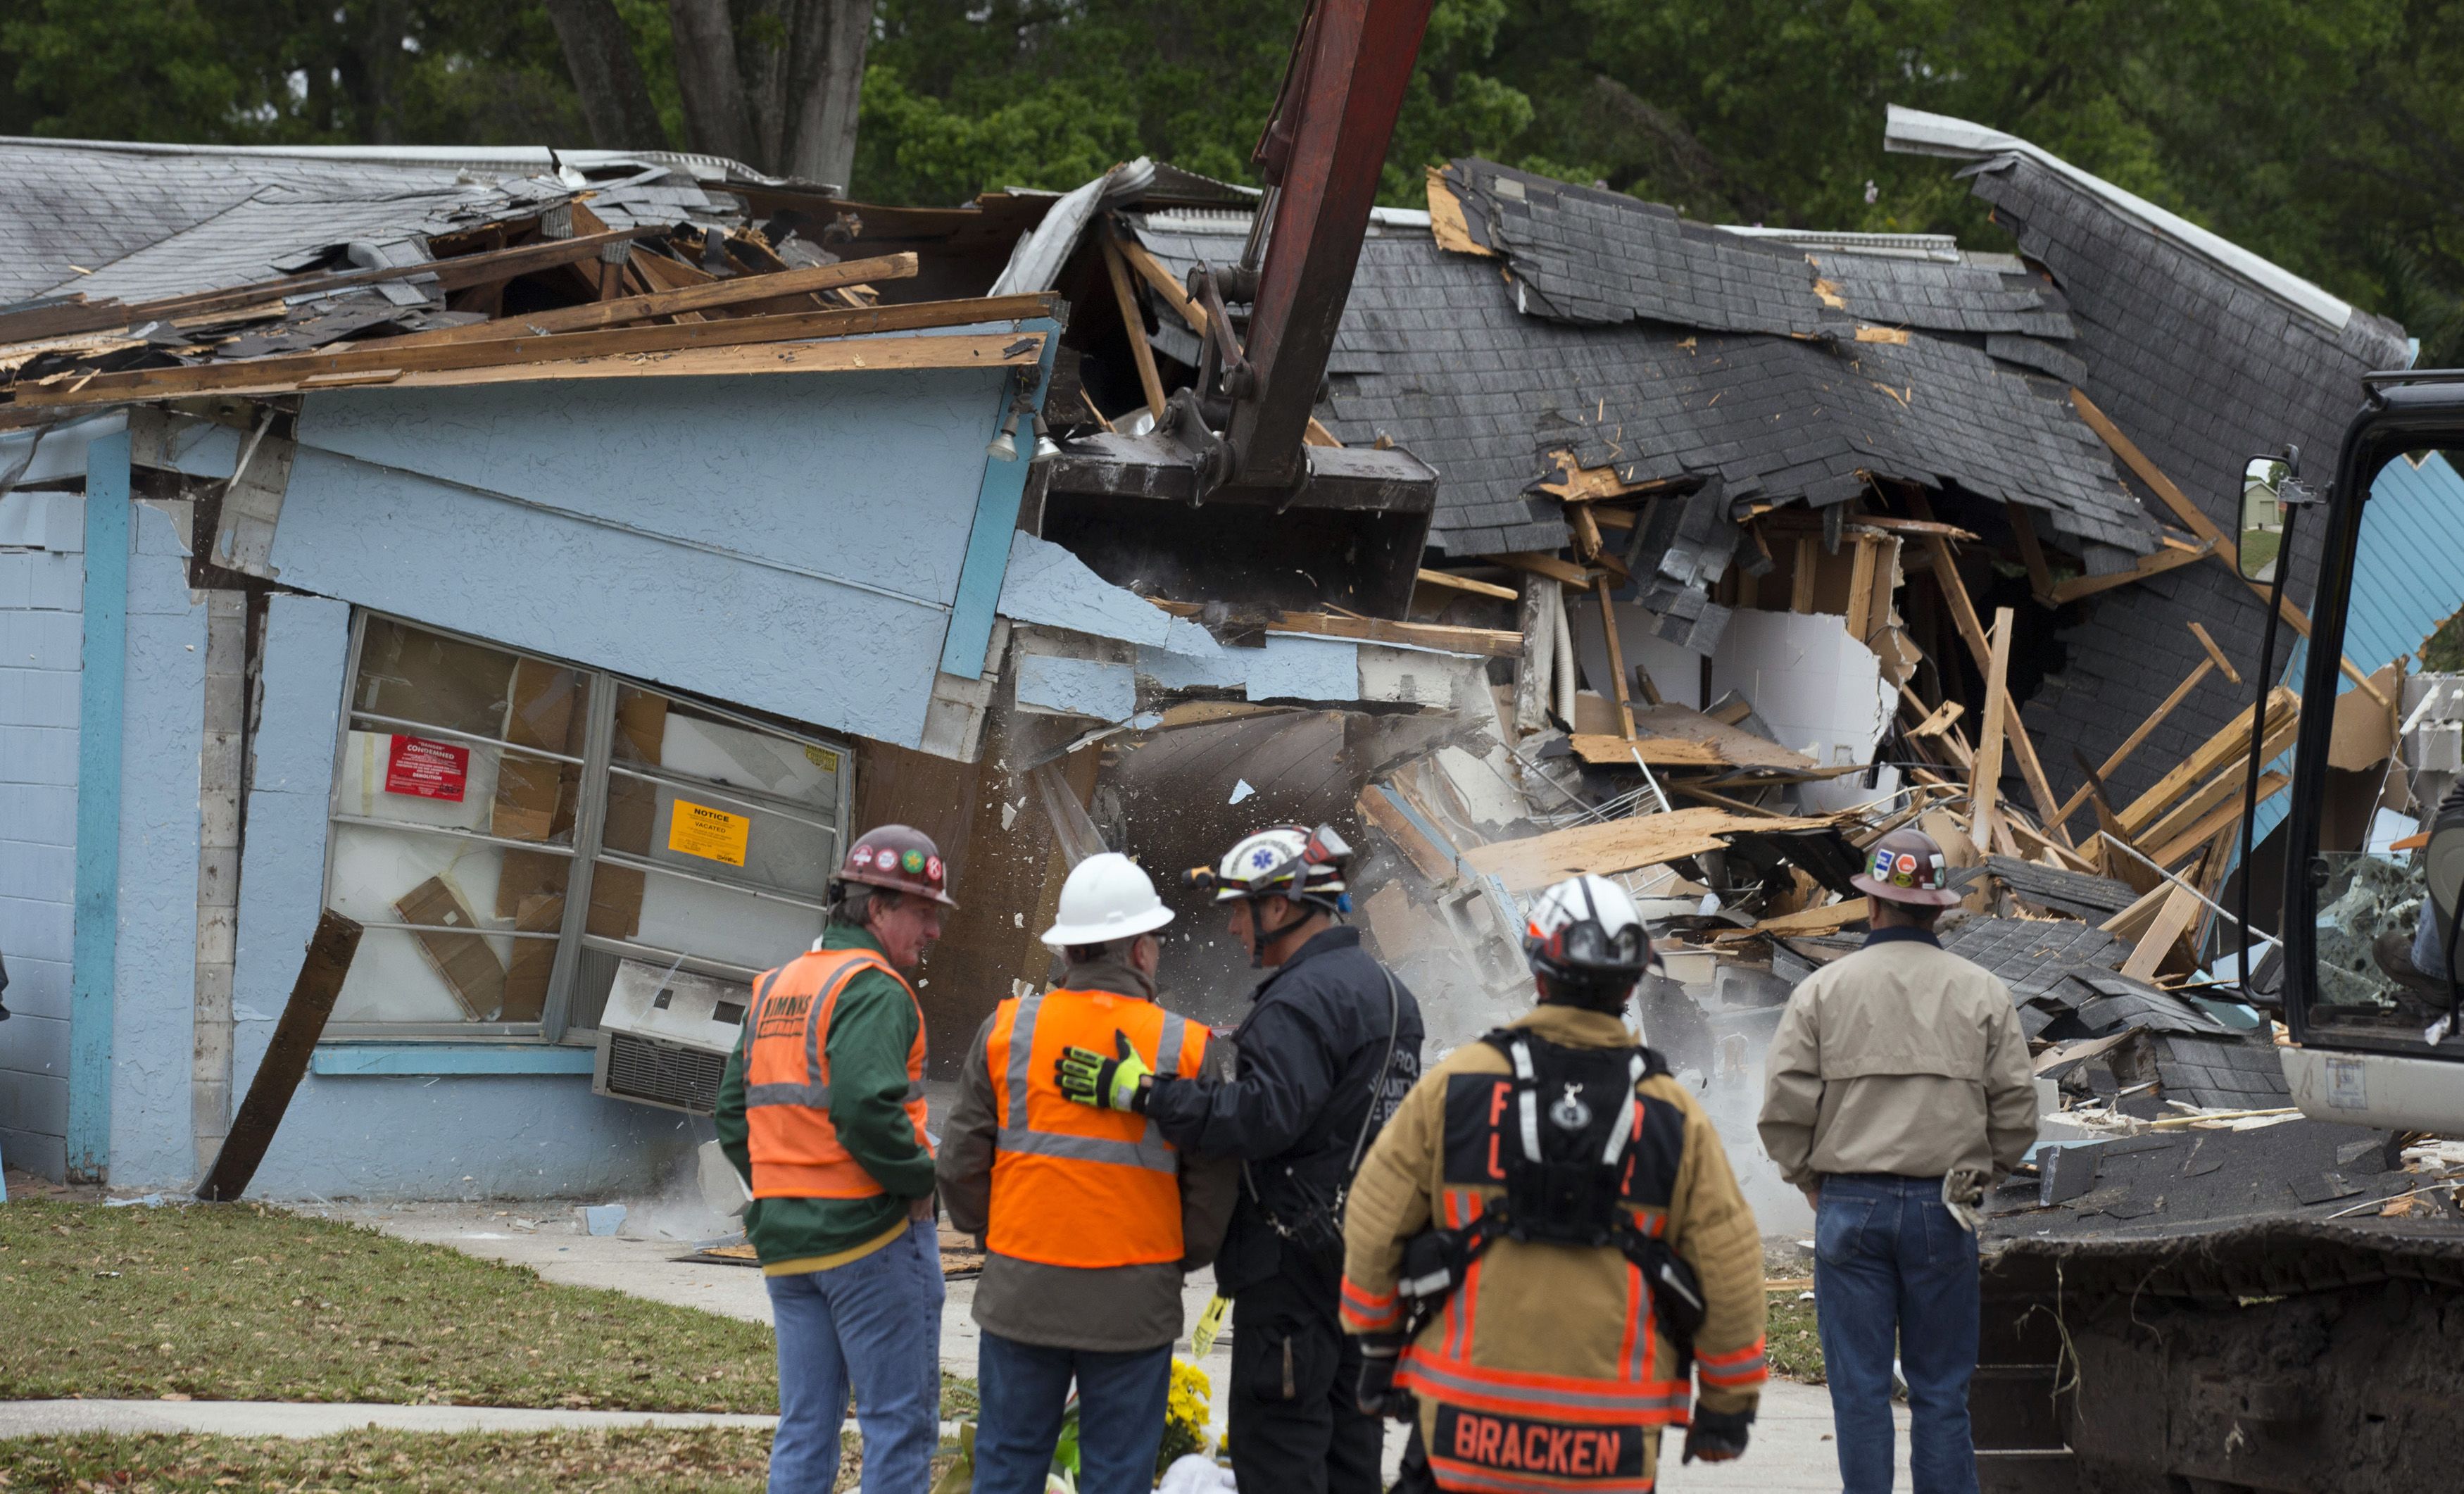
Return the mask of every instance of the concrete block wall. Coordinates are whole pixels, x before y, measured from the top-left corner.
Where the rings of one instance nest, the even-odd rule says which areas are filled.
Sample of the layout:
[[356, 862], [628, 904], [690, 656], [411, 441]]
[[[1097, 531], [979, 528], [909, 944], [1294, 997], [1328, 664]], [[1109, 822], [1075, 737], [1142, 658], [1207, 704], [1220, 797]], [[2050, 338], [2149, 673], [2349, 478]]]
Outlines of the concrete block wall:
[[83, 497], [76, 494], [19, 492], [0, 497], [0, 954], [11, 978], [4, 998], [12, 1019], [0, 1025], [0, 1158], [55, 1179], [65, 1168], [70, 973], [74, 894], [83, 570]]
[[187, 573], [187, 503], [139, 502], [131, 516], [132, 554], [128, 576], [127, 665], [122, 711], [118, 932], [112, 997], [111, 1143], [109, 1180], [115, 1189], [186, 1188], [196, 1179], [191, 1094], [195, 1022], [201, 757], [204, 747], [204, 694], [209, 639], [206, 593], [190, 591]]

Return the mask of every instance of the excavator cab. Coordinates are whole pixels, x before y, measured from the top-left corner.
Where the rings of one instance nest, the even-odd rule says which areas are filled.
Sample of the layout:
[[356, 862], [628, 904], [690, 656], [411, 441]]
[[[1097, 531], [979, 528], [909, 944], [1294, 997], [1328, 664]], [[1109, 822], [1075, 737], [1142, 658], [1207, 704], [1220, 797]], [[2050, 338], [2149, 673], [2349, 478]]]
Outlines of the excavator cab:
[[[2452, 749], [2464, 733], [2464, 657], [2443, 658], [2448, 621], [2464, 603], [2464, 555], [2450, 537], [2464, 536], [2464, 488], [2436, 452], [2464, 449], [2464, 369], [2373, 374], [2321, 493], [2300, 479], [2298, 451], [2253, 458], [2245, 473], [2238, 557], [2245, 579], [2279, 591], [2287, 575], [2311, 569], [2300, 550], [2316, 545], [2317, 585], [2300, 687], [2303, 701], [2339, 704], [2301, 712], [2283, 830], [2280, 995], [2290, 1043], [2278, 1048], [2294, 1100], [2309, 1117], [2387, 1130], [2455, 1131], [2464, 1125], [2464, 765]], [[2339, 702], [2356, 649], [2365, 658], [2427, 653], [2409, 681], [2401, 670], [2376, 674], [2368, 701]], [[2357, 771], [2353, 723], [2383, 712], [2382, 738], [2426, 744]], [[2268, 870], [2245, 841], [2244, 866]]]

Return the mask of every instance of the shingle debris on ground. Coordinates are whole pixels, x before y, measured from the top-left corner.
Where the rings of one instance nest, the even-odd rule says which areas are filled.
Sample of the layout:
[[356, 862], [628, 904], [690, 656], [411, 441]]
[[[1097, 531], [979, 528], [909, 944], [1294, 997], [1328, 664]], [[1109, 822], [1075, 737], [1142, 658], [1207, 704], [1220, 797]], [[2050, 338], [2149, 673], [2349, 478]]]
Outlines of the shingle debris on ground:
[[2046, 866], [2013, 857], [1996, 855], [1987, 858], [1983, 869], [2007, 886], [2021, 900], [2088, 922], [2101, 923], [2131, 906], [2141, 895], [2127, 884], [2115, 879]]

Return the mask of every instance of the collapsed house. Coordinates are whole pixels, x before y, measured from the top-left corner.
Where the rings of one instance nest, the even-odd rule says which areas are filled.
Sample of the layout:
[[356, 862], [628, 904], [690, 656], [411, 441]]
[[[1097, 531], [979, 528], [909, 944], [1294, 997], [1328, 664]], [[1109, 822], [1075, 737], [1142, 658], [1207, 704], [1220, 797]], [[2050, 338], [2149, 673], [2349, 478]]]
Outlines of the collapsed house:
[[[1162, 978], [1183, 1010], [1229, 1023], [1255, 976], [1175, 877], [1263, 821], [1331, 822], [1363, 852], [1353, 892], [1371, 937], [1423, 996], [1436, 1046], [1469, 1040], [1523, 1003], [1522, 901], [1576, 869], [1623, 877], [1667, 935], [1641, 1014], [1649, 1039], [1742, 1096], [1790, 985], [1856, 943], [1849, 876], [1881, 832], [1921, 824], [1972, 871], [1955, 944], [2010, 979], [2034, 1039], [2077, 1057], [2081, 1100], [2224, 1107], [2281, 1095], [2259, 1015], [2196, 992], [2231, 857], [2257, 608], [2232, 571], [2227, 458], [2301, 439], [2401, 337], [2348, 307], [2337, 337], [2286, 335], [2321, 294], [2130, 216], [2112, 189], [2009, 142], [1979, 170], [2019, 238], [2015, 255], [1928, 237], [1736, 230], [1470, 160], [1430, 174], [1428, 210], [1375, 210], [1314, 406], [1301, 488], [1224, 495], [1207, 480], [1208, 397], [1248, 324], [1192, 271], [1240, 262], [1256, 233], [1253, 192], [1139, 161], [1067, 195], [1003, 191], [953, 209], [878, 208], [705, 158], [607, 152], [252, 151], [1, 142], [23, 202], [0, 324], [1, 617], [29, 656], [9, 697], [11, 889], [0, 923], [22, 1021], [0, 1027], [0, 1150], [21, 1164], [147, 1187], [193, 1181], [216, 1155], [329, 912], [363, 926], [260, 1182], [286, 1195], [602, 1194], [652, 1183], [697, 1141], [754, 974], [805, 946], [850, 827], [903, 820], [935, 836], [960, 906], [917, 983], [938, 1080], [996, 1000], [1046, 976], [1041, 945], [1067, 868], [1100, 847], [1138, 855], [1181, 918]], [[2141, 381], [2154, 263], [2215, 374], [2198, 384]]]

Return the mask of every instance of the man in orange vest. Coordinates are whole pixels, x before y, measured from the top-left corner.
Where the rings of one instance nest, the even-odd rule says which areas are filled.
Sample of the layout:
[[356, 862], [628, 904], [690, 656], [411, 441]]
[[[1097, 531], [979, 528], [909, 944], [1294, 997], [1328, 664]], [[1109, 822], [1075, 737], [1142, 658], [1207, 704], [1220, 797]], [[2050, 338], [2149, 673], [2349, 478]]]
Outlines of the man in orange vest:
[[886, 824], [858, 837], [830, 890], [832, 907], [823, 936], [807, 953], [757, 979], [749, 1022], [723, 1076], [715, 1117], [721, 1145], [753, 1192], [744, 1226], [764, 1270], [776, 1324], [781, 1412], [769, 1470], [769, 1494], [829, 1494], [839, 1470], [841, 1427], [852, 1385], [864, 1443], [863, 1494], [923, 1494], [939, 1426], [938, 1327], [944, 1288], [933, 1212], [934, 1169], [922, 1086], [926, 1047], [920, 1005], [907, 978], [941, 930], [948, 872], [932, 840], [911, 827]]
[[1073, 1379], [1079, 1394], [1079, 1494], [1144, 1494], [1154, 1486], [1170, 1384], [1171, 1346], [1183, 1330], [1183, 1273], [1210, 1263], [1235, 1200], [1238, 1165], [1229, 1159], [1199, 1162], [1174, 1149], [1144, 1116], [1070, 1103], [1061, 1091], [1058, 1074], [1067, 1049], [1134, 1050], [1151, 1071], [1192, 1077], [1208, 1069], [1210, 1031], [1155, 1004], [1159, 929], [1172, 920], [1146, 874], [1125, 856], [1107, 852], [1080, 862], [1064, 884], [1057, 924], [1042, 936], [1068, 964], [1055, 990], [1002, 1001], [976, 1037], [940, 1152], [938, 1181], [952, 1225], [982, 1239], [987, 1255], [973, 1305], [981, 1330], [974, 1494], [1042, 1494]]

